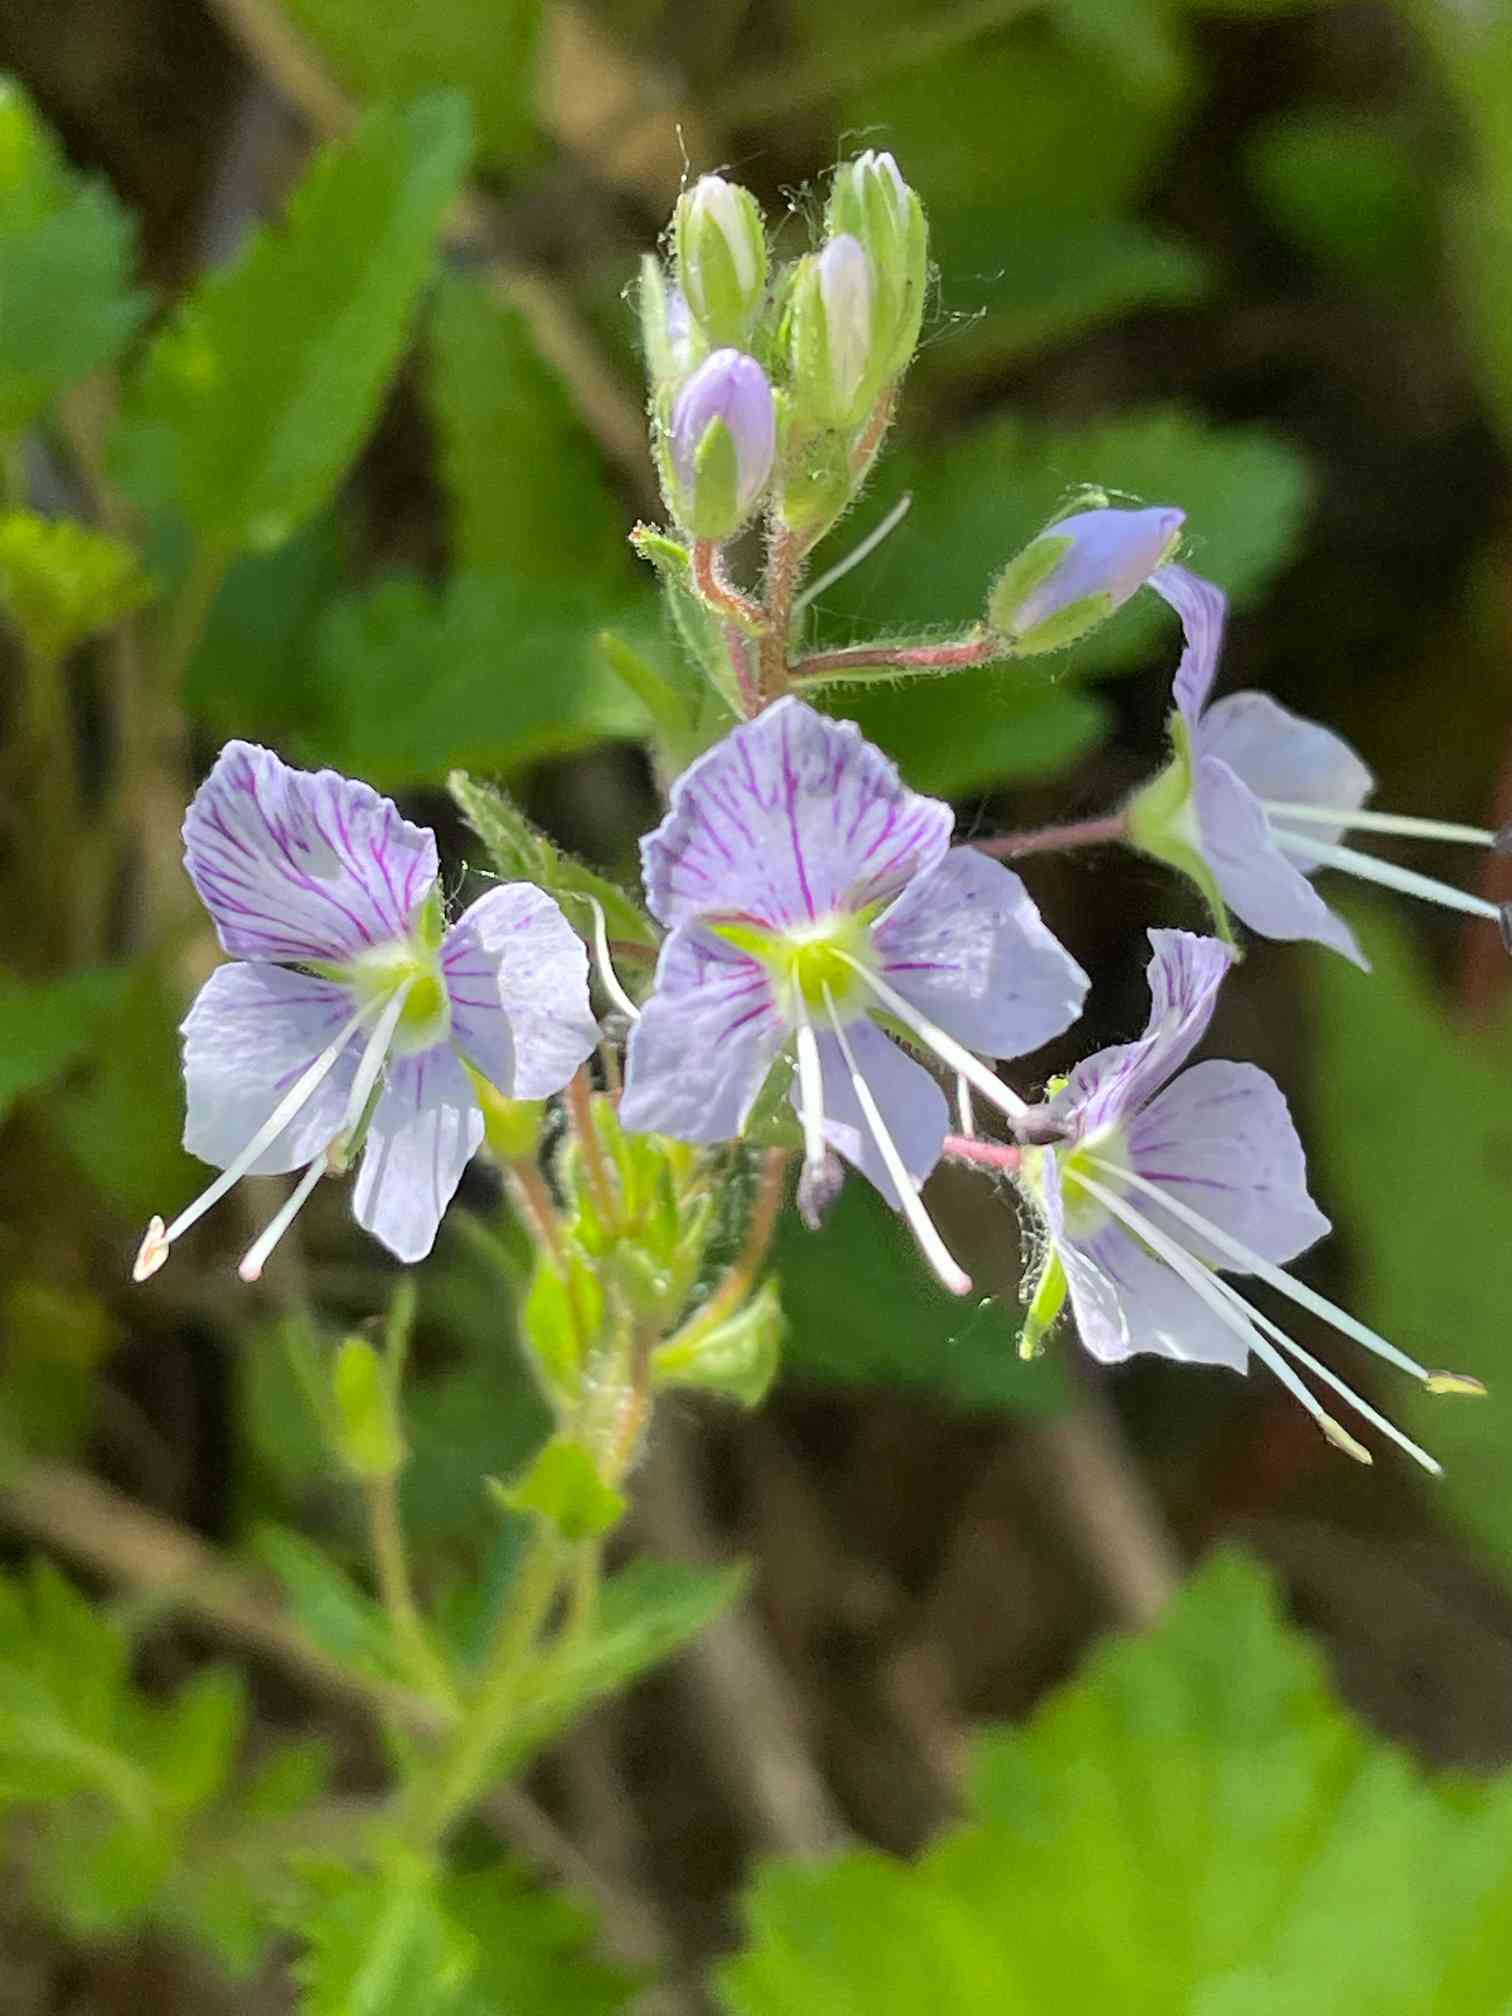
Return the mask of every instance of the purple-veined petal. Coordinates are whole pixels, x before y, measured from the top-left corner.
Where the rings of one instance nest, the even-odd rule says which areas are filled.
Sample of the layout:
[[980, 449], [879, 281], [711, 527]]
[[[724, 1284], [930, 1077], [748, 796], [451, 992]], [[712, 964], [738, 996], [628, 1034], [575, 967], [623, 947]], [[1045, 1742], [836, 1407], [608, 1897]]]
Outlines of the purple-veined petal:
[[[917, 1184], [921, 1184], [939, 1160], [949, 1122], [948, 1102], [930, 1074], [880, 1029], [864, 1017], [846, 1022], [845, 1032], [859, 1071], [870, 1089], [904, 1165]], [[823, 1083], [825, 1140], [870, 1180], [894, 1209], [901, 1209], [901, 1200], [856, 1095], [840, 1045], [833, 1032], [820, 1027], [817, 1033]]]
[[1052, 1250], [1066, 1276], [1072, 1312], [1083, 1348], [1103, 1362], [1116, 1362], [1129, 1354], [1127, 1323], [1115, 1288], [1065, 1231], [1064, 1204], [1056, 1152], [1049, 1148], [1043, 1153], [1038, 1201], [1049, 1230]]
[[431, 1250], [439, 1224], [467, 1165], [482, 1143], [485, 1124], [470, 1080], [460, 1061], [445, 1044], [390, 1063], [387, 1083], [374, 1111], [353, 1197], [353, 1210], [358, 1222], [404, 1262], [422, 1260]]
[[1050, 933], [1018, 875], [974, 849], [962, 846], [914, 881], [875, 927], [872, 940], [882, 975], [895, 990], [968, 1050], [993, 1058], [1011, 1058], [1029, 1052], [1067, 1028], [1079, 1015], [1089, 983], [1086, 974]]
[[[1308, 1194], [1304, 1153], [1281, 1090], [1265, 1072], [1252, 1064], [1213, 1060], [1197, 1064], [1174, 1078], [1131, 1122], [1126, 1139], [1132, 1167], [1139, 1175], [1168, 1188], [1184, 1204], [1273, 1264], [1289, 1261], [1330, 1231], [1329, 1222]], [[1167, 1231], [1211, 1266], [1233, 1268], [1233, 1264], [1143, 1195], [1134, 1201]]]
[[452, 1010], [453, 1047], [509, 1097], [541, 1100], [560, 1090], [597, 1043], [599, 1032], [589, 1003], [586, 950], [551, 896], [526, 882], [496, 886], [470, 906], [445, 934], [440, 960]]
[[673, 785], [669, 815], [641, 844], [645, 886], [652, 912], [670, 927], [697, 917], [742, 916], [771, 927], [798, 926], [891, 898], [947, 852], [954, 818], [949, 806], [906, 789], [893, 765], [848, 722], [830, 719], [790, 696], [738, 728], [697, 760]]
[[1152, 573], [1149, 584], [1181, 618], [1185, 642], [1173, 683], [1173, 698], [1188, 723], [1196, 725], [1209, 696], [1216, 671], [1226, 622], [1227, 598], [1216, 585], [1178, 565], [1166, 565]]
[[1094, 1134], [1138, 1111], [1155, 1090], [1176, 1072], [1206, 1032], [1216, 1003], [1217, 992], [1232, 963], [1232, 952], [1218, 940], [1176, 930], [1150, 929], [1152, 957], [1146, 969], [1152, 1004], [1145, 1032], [1134, 1042], [1108, 1047], [1081, 1062], [1049, 1105], [1050, 1113], [1072, 1126], [1078, 1137]]
[[434, 835], [402, 818], [394, 804], [364, 784], [327, 770], [315, 773], [289, 768], [270, 750], [235, 740], [227, 744], [190, 806], [183, 827], [186, 866], [228, 954], [252, 959], [343, 963], [373, 947], [400, 938], [437, 877], [438, 861]]
[[676, 929], [662, 946], [654, 990], [629, 1034], [619, 1119], [628, 1132], [661, 1132], [686, 1141], [712, 1143], [738, 1138], [786, 1035], [769, 976], [759, 962], [694, 925]]
[[1203, 851], [1227, 904], [1242, 921], [1260, 935], [1280, 940], [1314, 940], [1341, 952], [1367, 972], [1370, 965], [1349, 925], [1326, 904], [1303, 873], [1279, 850], [1263, 809], [1252, 792], [1220, 758], [1206, 755], [1197, 765], [1196, 800]]
[[[252, 1140], [285, 1095], [352, 1016], [354, 1003], [344, 988], [263, 962], [221, 966], [206, 981], [182, 1025], [187, 1106], [183, 1145], [192, 1153], [215, 1167], [226, 1168]], [[363, 1041], [355, 1031], [349, 1046], [303, 1108], [253, 1165], [250, 1174], [283, 1174], [308, 1164], [339, 1131]]]
[[[1089, 1343], [1086, 1328], [1082, 1328], [1083, 1341], [1103, 1362], [1116, 1362], [1131, 1355], [1151, 1353], [1182, 1361], [1225, 1365], [1242, 1372], [1247, 1369], [1249, 1355], [1242, 1338], [1220, 1321], [1210, 1306], [1163, 1261], [1150, 1252], [1114, 1221], [1109, 1221], [1085, 1244], [1080, 1256], [1115, 1293], [1122, 1318], [1122, 1336], [1116, 1336], [1106, 1324], [1097, 1328], [1098, 1344]], [[1082, 1303], [1077, 1300], [1076, 1278], [1067, 1271], [1080, 1328], [1083, 1323]]]
[[[1374, 777], [1353, 749], [1334, 732], [1295, 714], [1260, 692], [1241, 692], [1220, 700], [1204, 715], [1196, 734], [1197, 753], [1221, 759], [1258, 799], [1356, 810], [1373, 789]], [[1308, 821], [1304, 831], [1321, 845], [1334, 844], [1347, 829], [1347, 819], [1334, 826]]]

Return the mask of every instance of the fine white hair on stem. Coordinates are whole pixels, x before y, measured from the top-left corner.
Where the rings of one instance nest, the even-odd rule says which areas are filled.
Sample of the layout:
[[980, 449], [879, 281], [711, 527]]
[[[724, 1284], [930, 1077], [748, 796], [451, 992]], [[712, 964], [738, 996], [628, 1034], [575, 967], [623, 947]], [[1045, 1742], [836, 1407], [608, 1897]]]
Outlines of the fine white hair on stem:
[[929, 1216], [871, 1090], [859, 1068], [827, 985], [823, 992], [831, 1028], [837, 1040], [860, 1109], [899, 1196], [901, 1207], [925, 1258], [949, 1292], [962, 1296], [971, 1290], [971, 1278], [957, 1265]]

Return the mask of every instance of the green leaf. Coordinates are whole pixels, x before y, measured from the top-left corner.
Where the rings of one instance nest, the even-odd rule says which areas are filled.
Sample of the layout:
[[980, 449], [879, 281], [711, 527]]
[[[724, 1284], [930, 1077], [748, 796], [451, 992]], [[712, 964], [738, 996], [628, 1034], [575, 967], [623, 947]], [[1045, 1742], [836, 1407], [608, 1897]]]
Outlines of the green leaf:
[[1378, 2016], [1502, 2016], [1512, 1947], [1512, 1783], [1467, 1801], [1457, 1783], [1427, 1784], [1401, 1756], [1363, 1732], [1332, 1697], [1318, 1656], [1284, 1622], [1265, 1576], [1240, 1555], [1214, 1557], [1149, 1636], [1108, 1647], [1025, 1727], [989, 1731], [978, 1743], [967, 1824], [949, 1831], [911, 1866], [874, 1853], [849, 1854], [825, 1866], [771, 1865], [748, 1897], [749, 1949], [719, 1970], [718, 1987], [729, 2016], [782, 2016], [820, 2008], [829, 2016], [1033, 2016], [1067, 2007], [1068, 1966], [1074, 1969], [1075, 2008], [1247, 2016], [1357, 2008]]
[[122, 970], [82, 970], [59, 980], [29, 983], [0, 974], [0, 1120], [18, 1099], [45, 1090], [89, 1053], [99, 1030], [119, 1008], [128, 978]]
[[631, 1974], [604, 1961], [594, 1949], [594, 1926], [590, 1915], [569, 1898], [541, 1889], [510, 1864], [501, 1864], [449, 1878], [443, 1892], [448, 1915], [473, 1940], [478, 1960], [458, 2016], [572, 2016], [621, 2016], [637, 1983]]
[[1506, 1376], [1506, 1311], [1512, 1304], [1512, 1244], [1505, 1235], [1512, 1209], [1512, 1077], [1507, 1050], [1512, 1014], [1479, 1038], [1453, 1017], [1420, 953], [1385, 911], [1350, 908], [1350, 916], [1375, 969], [1365, 976], [1342, 960], [1319, 958], [1311, 989], [1317, 1021], [1315, 1100], [1326, 1201], [1352, 1245], [1355, 1268], [1343, 1301], [1400, 1347], [1430, 1366], [1448, 1365], [1486, 1380], [1488, 1397], [1432, 1396], [1387, 1371], [1383, 1405], [1445, 1465], [1445, 1476], [1436, 1487], [1464, 1523], [1512, 1573], [1512, 1508], [1504, 1488], [1506, 1450], [1512, 1445], [1512, 1383]]
[[156, 338], [124, 405], [121, 448], [124, 475], [147, 504], [175, 504], [208, 548], [226, 555], [279, 545], [328, 500], [363, 443], [405, 345], [414, 304], [432, 270], [438, 226], [461, 185], [470, 147], [466, 111], [455, 98], [434, 98], [368, 114], [350, 140], [322, 148], [279, 226], [259, 230], [234, 262], [211, 273]]
[[641, 604], [608, 605], [600, 595], [525, 583], [511, 576], [464, 574], [439, 593], [412, 577], [398, 576], [334, 604], [323, 625], [317, 659], [322, 757], [385, 788], [442, 783], [455, 765], [505, 772], [608, 739], [640, 739], [647, 726], [644, 710], [604, 663], [596, 641], [605, 624], [623, 615], [631, 628], [645, 621]]
[[136, 250], [135, 223], [103, 184], [78, 177], [67, 167], [59, 145], [16, 80], [0, 74], [0, 439], [20, 433], [67, 387], [119, 357], [146, 313], [146, 297], [132, 287]]
[[778, 1228], [776, 1268], [789, 1324], [784, 1355], [789, 1376], [825, 1384], [894, 1386], [921, 1391], [962, 1412], [1007, 1409], [1041, 1413], [1065, 1404], [1065, 1383], [1053, 1356], [1025, 1365], [1016, 1352], [1022, 1314], [1010, 1299], [958, 1299], [932, 1282], [900, 1220], [867, 1184], [849, 1180], [817, 1232], [810, 1232], [789, 1214]]
[[583, 1642], [572, 1644], [541, 1680], [518, 1714], [496, 1761], [499, 1772], [516, 1772], [550, 1740], [602, 1698], [624, 1691], [637, 1679], [679, 1651], [743, 1595], [748, 1576], [743, 1565], [712, 1569], [641, 1558], [610, 1579], [601, 1591], [593, 1629]]
[[689, 1387], [717, 1392], [751, 1408], [761, 1404], [777, 1376], [787, 1323], [776, 1278], [768, 1279], [745, 1305], [711, 1329], [699, 1330], [697, 1319], [655, 1351], [652, 1361], [653, 1379], [658, 1387]]
[[1050, 685], [1014, 666], [951, 675], [937, 680], [912, 680], [879, 690], [850, 687], [828, 704], [858, 722], [866, 736], [896, 759], [914, 788], [950, 798], [1008, 783], [1051, 777], [1067, 770], [1105, 736], [1110, 716], [1102, 701], [1070, 685]]
[[1249, 177], [1281, 229], [1305, 250], [1352, 282], [1383, 291], [1404, 302], [1420, 300], [1434, 282], [1438, 232], [1428, 185], [1414, 165], [1413, 138], [1374, 117], [1348, 115], [1328, 108], [1293, 108], [1254, 137], [1247, 150]]
[[453, 2016], [476, 1957], [473, 1943], [442, 1909], [437, 1870], [428, 1860], [395, 1848], [377, 1866], [357, 1869], [347, 1864], [311, 1864], [305, 1870], [303, 1894], [289, 1919], [306, 1946], [292, 1970], [301, 1990], [300, 2016]]
[[510, 168], [530, 153], [534, 136], [533, 103], [542, 0], [429, 0], [423, 5], [389, 6], [376, 18], [369, 0], [283, 0], [285, 11], [321, 52], [338, 81], [360, 101], [405, 102], [419, 92], [445, 88], [467, 94], [478, 133], [480, 161], [490, 168]]
[[285, 1587], [294, 1615], [311, 1638], [337, 1663], [382, 1684], [404, 1684], [408, 1674], [382, 1607], [368, 1595], [317, 1545], [291, 1529], [264, 1523], [252, 1535], [253, 1551]]
[[545, 1444], [523, 1476], [500, 1491], [501, 1501], [512, 1511], [535, 1514], [551, 1522], [570, 1543], [597, 1538], [610, 1531], [622, 1519], [628, 1503], [624, 1495], [602, 1478], [592, 1457], [580, 1442], [561, 1434]]
[[585, 590], [597, 587], [623, 599], [631, 572], [624, 509], [561, 380], [542, 358], [519, 311], [490, 292], [481, 278], [457, 276], [443, 281], [431, 332], [427, 393], [439, 437], [440, 465], [452, 503], [452, 558], [457, 569]]
[[119, 541], [66, 520], [50, 520], [25, 509], [0, 514], [0, 603], [39, 663], [54, 664], [88, 635], [117, 623], [148, 599], [150, 590], [132, 550]]
[[507, 795], [458, 771], [449, 780], [451, 795], [488, 852], [495, 871], [503, 880], [529, 880], [564, 901], [564, 912], [584, 936], [591, 930], [591, 911], [587, 903], [570, 901], [573, 896], [590, 896], [603, 907], [609, 937], [655, 947], [659, 936], [648, 918], [618, 885], [562, 852], [524, 817]]

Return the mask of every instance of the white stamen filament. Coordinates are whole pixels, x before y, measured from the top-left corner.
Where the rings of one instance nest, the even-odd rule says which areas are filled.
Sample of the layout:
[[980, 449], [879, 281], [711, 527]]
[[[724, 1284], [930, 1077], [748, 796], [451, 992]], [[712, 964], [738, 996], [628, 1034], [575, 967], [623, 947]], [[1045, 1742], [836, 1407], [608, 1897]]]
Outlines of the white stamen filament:
[[591, 906], [594, 920], [594, 953], [601, 981], [614, 1003], [631, 1022], [639, 1021], [641, 1010], [625, 990], [616, 973], [610, 953], [605, 912], [601, 903], [586, 891], [573, 892], [578, 894]]
[[1332, 866], [1361, 879], [1471, 915], [1499, 922], [1502, 910], [1496, 903], [1379, 858], [1347, 847], [1328, 845], [1279, 829], [1272, 829], [1284, 850], [1301, 858], [1305, 866]]
[[140, 1282], [157, 1272], [165, 1261], [172, 1243], [235, 1186], [299, 1113], [339, 1061], [355, 1031], [372, 1015], [374, 1004], [367, 1004], [350, 1016], [327, 1047], [301, 1075], [245, 1147], [219, 1176], [165, 1229], [160, 1218], [152, 1219], [133, 1268], [133, 1278]]
[[964, 1138], [972, 1140], [975, 1136], [975, 1120], [970, 1085], [964, 1077], [957, 1073], [957, 1108], [959, 1131]]
[[266, 1262], [329, 1167], [328, 1155], [323, 1151], [306, 1169], [299, 1183], [239, 1263], [238, 1272], [243, 1281], [250, 1284], [259, 1280]]
[[817, 1177], [824, 1165], [826, 1146], [823, 1130], [823, 1094], [822, 1071], [815, 1033], [800, 1000], [795, 1035], [800, 1120], [804, 1138], [804, 1172]]
[[913, 502], [912, 493], [905, 492], [894, 506], [872, 531], [828, 570], [817, 578], [794, 600], [794, 615], [799, 614], [867, 558], [879, 547], [906, 516]]
[[1434, 1476], [1442, 1475], [1442, 1465], [1353, 1389], [1333, 1370], [1298, 1344], [1265, 1314], [1245, 1300], [1229, 1281], [1213, 1273], [1212, 1278], [1221, 1291], [1243, 1310], [1251, 1321], [1318, 1378], [1350, 1403], [1360, 1415], [1393, 1441]]
[[1249, 1351], [1262, 1361], [1315, 1419], [1328, 1441], [1363, 1463], [1373, 1462], [1369, 1451], [1344, 1429], [1324, 1408], [1282, 1356], [1264, 1339], [1249, 1318], [1248, 1307], [1226, 1297], [1207, 1269], [1175, 1241], [1168, 1239], [1150, 1219], [1108, 1187], [1078, 1171], [1073, 1180], [1149, 1247], [1210, 1308], [1224, 1326], [1243, 1341]]
[[1156, 1200], [1164, 1210], [1205, 1239], [1240, 1270], [1251, 1273], [1291, 1300], [1416, 1379], [1427, 1382], [1430, 1371], [1338, 1306], [1225, 1232], [1162, 1187], [1127, 1167], [1118, 1167], [1097, 1157], [1088, 1157], [1104, 1173]]
[[1483, 847], [1495, 847], [1498, 837], [1494, 831], [1474, 826], [1364, 809], [1348, 810], [1282, 801], [1261, 800], [1267, 815], [1284, 820]]
[[867, 966], [836, 946], [833, 955], [853, 970], [891, 1013], [913, 1031], [941, 1060], [1009, 1118], [1017, 1121], [1029, 1114], [1029, 1104], [1004, 1084], [969, 1051], [947, 1034]]
[[369, 1036], [355, 1075], [341, 1125], [330, 1150], [335, 1168], [345, 1169], [352, 1149], [351, 1137], [362, 1119], [384, 1063], [413, 983], [409, 981], [398, 987], [385, 1003], [381, 1014]]
[[971, 1278], [956, 1264], [924, 1207], [913, 1180], [889, 1131], [869, 1085], [860, 1071], [828, 986], [823, 991], [831, 1027], [840, 1047], [854, 1093], [888, 1173], [896, 1189], [904, 1213], [925, 1258], [945, 1288], [953, 1294], [964, 1295], [971, 1290]]

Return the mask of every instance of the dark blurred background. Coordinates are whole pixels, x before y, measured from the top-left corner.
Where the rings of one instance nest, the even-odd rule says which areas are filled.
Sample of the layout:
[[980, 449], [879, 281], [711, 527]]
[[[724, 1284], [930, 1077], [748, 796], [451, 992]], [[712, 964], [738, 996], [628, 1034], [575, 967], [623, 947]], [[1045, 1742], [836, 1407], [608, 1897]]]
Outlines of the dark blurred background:
[[[172, 1027], [215, 952], [176, 865], [176, 820], [221, 737], [239, 733], [366, 776], [439, 826], [454, 861], [470, 846], [441, 789], [452, 765], [504, 776], [562, 841], [627, 877], [656, 800], [629, 712], [583, 641], [607, 621], [669, 652], [622, 533], [656, 511], [628, 286], [688, 174], [722, 166], [760, 194], [785, 249], [800, 249], [838, 149], [887, 145], [927, 203], [939, 280], [893, 442], [834, 555], [909, 490], [908, 520], [814, 612], [821, 636], [971, 621], [991, 573], [1079, 483], [1186, 508], [1192, 562], [1234, 597], [1224, 686], [1260, 686], [1358, 745], [1389, 808], [1498, 826], [1512, 819], [1512, 18], [1498, 0], [1311, 5], [1125, 0], [435, 2], [400, 0], [6, 0], [0, 51], [80, 169], [105, 178], [139, 222], [142, 280], [163, 304], [232, 252], [356, 103], [443, 84], [470, 95], [480, 138], [474, 201], [356, 467], [292, 538], [228, 571], [159, 714], [106, 890], [71, 936], [50, 925], [79, 855], [42, 859], [28, 807], [22, 712], [1, 706], [0, 1003], [80, 969], [129, 975], [102, 1017], [42, 1071], [0, 1067], [0, 1301], [6, 1545], [49, 1549], [115, 1602], [164, 1603], [141, 1656], [164, 1686], [225, 1646], [249, 1657], [259, 1725], [331, 1736], [352, 1789], [378, 1768], [345, 1708], [258, 1639], [262, 1580], [225, 1636], [163, 1598], [161, 1564], [192, 1535], [239, 1556], [271, 1521], [356, 1564], [361, 1537], [328, 1469], [297, 1375], [301, 1330], [362, 1321], [387, 1300], [388, 1270], [335, 1202], [310, 1211], [302, 1250], [258, 1291], [235, 1280], [239, 1225], [204, 1225], [158, 1284], [133, 1292], [126, 1271], [145, 1216], [189, 1193]], [[1512, 1062], [1506, 960], [1493, 928], [1394, 900], [1352, 909], [1378, 965], [1368, 982], [1319, 949], [1257, 944], [1225, 998], [1209, 1050], [1259, 1060], [1288, 1089], [1335, 1234], [1305, 1271], [1411, 1351], [1487, 1378], [1491, 1402], [1426, 1401], [1306, 1322], [1296, 1330], [1447, 1461], [1437, 1485], [1386, 1453], [1369, 1472], [1345, 1463], [1266, 1377], [1145, 1364], [1103, 1377], [1064, 1335], [1039, 1365], [1018, 1365], [1012, 1204], [954, 1175], [936, 1185], [951, 1236], [990, 1295], [965, 1310], [933, 1294], [889, 1214], [852, 1188], [821, 1235], [782, 1235], [790, 1356], [774, 1399], [753, 1418], [683, 1402], [665, 1410], [637, 1488], [636, 1537], [669, 1553], [753, 1558], [754, 1602], [712, 1641], [567, 1740], [531, 1793], [640, 1917], [619, 1932], [692, 1963], [729, 1941], [740, 1878], [754, 1851], [818, 1852], [846, 1831], [907, 1852], [955, 1811], [961, 1741], [977, 1717], [1022, 1717], [1109, 1628], [1146, 1624], [1215, 1539], [1241, 1538], [1272, 1563], [1363, 1714], [1429, 1760], [1481, 1768], [1512, 1761], [1512, 1521], [1505, 1486], [1512, 1385], [1500, 1360], [1512, 1290]], [[867, 701], [864, 724], [977, 832], [1103, 810], [1159, 763], [1176, 639], [1158, 611], [1135, 607], [1028, 687], [993, 674]], [[422, 1281], [406, 1508], [433, 1587], [478, 1575], [478, 1478], [507, 1469], [540, 1431], [539, 1405], [501, 1327], [498, 1284], [456, 1218]], [[166, 1935], [72, 1937], [20, 1886], [0, 1903], [0, 2012], [282, 2011], [284, 1976], [228, 1990]], [[1089, 1020], [1034, 1073], [1141, 1025], [1145, 926], [1202, 921], [1195, 895], [1154, 865], [1100, 853], [1025, 864], [1036, 900], [1096, 981]], [[111, 796], [126, 665], [97, 643], [70, 660], [80, 848]], [[26, 450], [23, 485], [71, 509], [69, 458], [44, 439]], [[1397, 859], [1508, 896], [1482, 858], [1393, 845]], [[463, 1201], [496, 1212], [488, 1176], [475, 1173]]]

